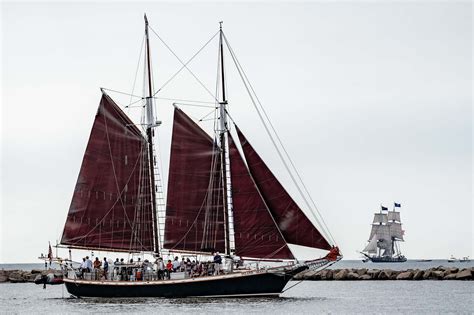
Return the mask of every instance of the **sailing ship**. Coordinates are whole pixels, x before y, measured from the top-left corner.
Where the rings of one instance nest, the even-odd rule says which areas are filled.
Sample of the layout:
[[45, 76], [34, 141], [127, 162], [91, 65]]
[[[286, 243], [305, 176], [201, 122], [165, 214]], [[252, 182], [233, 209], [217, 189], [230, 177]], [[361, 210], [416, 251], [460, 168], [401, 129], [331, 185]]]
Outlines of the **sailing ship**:
[[[155, 151], [165, 149], [158, 146], [154, 138], [155, 130], [160, 124], [155, 115], [154, 101], [156, 93], [153, 89], [148, 21], [145, 14], [145, 90], [143, 124], [135, 124], [104, 89], [87, 145], [59, 246], [69, 249], [68, 271], [63, 281], [69, 293], [77, 297], [178, 297], [201, 296], [278, 296], [294, 275], [308, 269], [320, 271], [343, 257], [327, 235], [316, 227], [281, 184], [228, 113], [224, 65], [224, 46], [227, 41], [220, 24], [218, 54], [219, 72], [218, 79], [219, 91], [215, 105], [216, 117], [214, 135], [210, 135], [175, 103], [165, 213], [161, 216], [158, 207], [162, 186], [157, 178], [159, 170]], [[71, 249], [128, 253], [132, 255], [149, 255], [156, 258], [177, 253], [210, 257], [215, 252], [223, 253], [229, 267], [220, 274], [191, 277], [187, 274], [180, 278], [162, 279], [152, 275], [139, 281], [124, 280], [113, 276], [96, 279], [86, 274], [81, 277], [71, 263]], [[325, 256], [306, 261], [297, 261], [289, 244], [324, 250]], [[264, 268], [248, 267], [246, 261], [270, 261], [281, 265]], [[233, 137], [231, 129], [238, 135]]]
[[374, 214], [373, 222], [368, 244], [361, 253], [365, 256], [364, 262], [370, 261], [373, 262], [406, 262], [406, 257], [400, 253], [399, 241], [400, 242], [404, 241], [404, 230], [402, 230], [402, 225], [399, 211], [395, 211], [402, 206], [398, 203], [394, 203], [393, 211], [389, 211], [387, 207], [381, 206], [380, 212]]

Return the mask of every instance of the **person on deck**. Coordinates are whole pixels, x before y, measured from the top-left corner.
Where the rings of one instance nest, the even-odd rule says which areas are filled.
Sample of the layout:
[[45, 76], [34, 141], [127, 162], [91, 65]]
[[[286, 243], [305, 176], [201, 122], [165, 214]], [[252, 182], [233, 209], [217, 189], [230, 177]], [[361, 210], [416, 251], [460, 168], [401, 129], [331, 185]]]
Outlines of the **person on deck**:
[[104, 257], [103, 270], [104, 274], [104, 278], [107, 280], [109, 268], [109, 264], [106, 258], [107, 257]]
[[92, 272], [93, 268], [93, 264], [91, 260], [90, 261], [89, 256], [86, 256], [86, 260], [85, 260], [87, 272]]
[[177, 256], [176, 256], [173, 262], [173, 272], [175, 272], [179, 271], [180, 267], [180, 263]]
[[222, 261], [222, 259], [218, 252], [216, 252], [216, 253], [213, 260], [214, 264], [214, 273], [215, 275], [219, 275], [221, 267]]
[[165, 265], [162, 258], [160, 256], [157, 261], [157, 269], [158, 279], [160, 280], [164, 279], [165, 273]]
[[98, 280], [100, 276], [100, 272], [101, 272], [100, 268], [102, 264], [98, 257], [96, 257], [96, 258], [93, 265], [94, 267], [95, 279]]
[[87, 267], [86, 259], [84, 256], [83, 261], [80, 266], [81, 278], [84, 278], [84, 274], [85, 272], [89, 272]]
[[171, 261], [172, 260], [168, 260], [167, 264], [166, 265], [166, 272], [167, 274], [166, 276], [169, 280], [170, 278], [170, 273], [173, 272], [173, 265]]

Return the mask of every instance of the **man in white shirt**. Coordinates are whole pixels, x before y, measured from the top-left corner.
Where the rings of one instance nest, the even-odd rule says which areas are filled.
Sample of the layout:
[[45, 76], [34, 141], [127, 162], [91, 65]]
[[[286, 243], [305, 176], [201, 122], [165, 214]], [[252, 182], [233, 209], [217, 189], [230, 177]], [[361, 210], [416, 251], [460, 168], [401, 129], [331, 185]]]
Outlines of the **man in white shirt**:
[[93, 265], [92, 260], [89, 259], [89, 256], [86, 256], [86, 261], [85, 259], [86, 267], [88, 270], [88, 272], [91, 272], [93, 268]]
[[180, 263], [177, 256], [176, 256], [173, 262], [173, 271], [175, 272], [179, 270], [180, 268]]

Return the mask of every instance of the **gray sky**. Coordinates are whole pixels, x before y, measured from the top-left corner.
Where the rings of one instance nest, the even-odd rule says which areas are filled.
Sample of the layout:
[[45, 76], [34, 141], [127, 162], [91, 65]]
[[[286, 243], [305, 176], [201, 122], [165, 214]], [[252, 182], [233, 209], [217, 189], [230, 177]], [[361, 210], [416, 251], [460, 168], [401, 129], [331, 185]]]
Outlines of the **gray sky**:
[[[147, 12], [151, 25], [185, 61], [218, 30], [218, 21], [224, 20], [224, 30], [250, 79], [346, 258], [357, 258], [369, 235], [372, 215], [383, 204], [391, 207], [393, 200], [402, 204], [402, 219], [406, 233], [402, 251], [409, 258], [446, 258], [451, 255], [464, 256], [473, 254], [472, 175], [472, 11], [470, 2], [403, 2], [381, 3], [371, 2], [331, 2], [203, 4], [195, 3], [128, 3], [40, 4], [2, 3], [1, 172], [0, 262], [31, 262], [60, 236], [100, 96], [99, 86], [131, 92], [143, 34], [143, 12]], [[227, 62], [230, 111], [257, 150], [291, 192], [295, 191], [275, 153], [228, 58]], [[208, 101], [212, 100], [190, 75], [184, 72], [162, 91], [161, 96]], [[152, 35], [155, 87], [159, 87], [179, 68], [179, 64], [156, 38]], [[216, 40], [189, 66], [211, 91], [215, 90], [217, 46]], [[160, 131], [163, 163], [166, 170], [169, 149], [172, 108], [170, 100], [157, 102], [159, 118], [164, 121]], [[192, 117], [199, 118], [208, 112], [184, 108]], [[130, 99], [110, 93], [122, 105]], [[141, 94], [141, 70], [135, 93]]]

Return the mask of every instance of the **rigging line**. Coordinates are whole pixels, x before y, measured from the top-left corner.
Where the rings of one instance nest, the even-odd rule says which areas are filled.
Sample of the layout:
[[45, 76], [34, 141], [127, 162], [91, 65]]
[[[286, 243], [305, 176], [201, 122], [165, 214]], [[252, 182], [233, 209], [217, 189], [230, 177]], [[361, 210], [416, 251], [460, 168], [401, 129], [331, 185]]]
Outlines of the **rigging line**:
[[142, 99], [144, 98], [141, 96], [136, 95], [125, 92], [120, 91], [107, 88], [101, 87], [102, 90], [105, 90], [121, 94], [130, 96]]
[[133, 105], [139, 102], [145, 100], [143, 99], [144, 98], [140, 99], [130, 103], [130, 104], [125, 106], [125, 108], [130, 108], [143, 107], [141, 108], [145, 107], [145, 104], [134, 106]]
[[[182, 68], [186, 68], [188, 71], [198, 82], [209, 94], [212, 98], [217, 100], [215, 96], [212, 93], [202, 82], [187, 66], [187, 63], [184, 63], [177, 55], [167, 44], [155, 31], [152, 27], [149, 27], [152, 31], [165, 46], [177, 59], [183, 66]], [[206, 43], [204, 47], [219, 33], [218, 31], [216, 34], [212, 36], [210, 40]], [[153, 96], [157, 94], [162, 88], [160, 88]], [[197, 52], [199, 53], [202, 49]], [[195, 56], [191, 57], [194, 58]]]
[[200, 119], [197, 121], [201, 122], [203, 121], [209, 116], [215, 112], [215, 109], [213, 109], [213, 110], [204, 116]]
[[[299, 185], [290, 169], [269, 129], [255, 101], [254, 97], [249, 88], [245, 79], [247, 77], [243, 75], [243, 69], [240, 64], [236, 59], [236, 57], [224, 34], [224, 39], [229, 50], [232, 58], [246, 89], [249, 96], [265, 129], [271, 140], [278, 154], [297, 189], [308, 207], [311, 210], [311, 207]], [[322, 231], [329, 239], [330, 233], [326, 229], [328, 228], [321, 224], [320, 220], [316, 217], [312, 211], [313, 217], [314, 217], [319, 225]]]
[[[145, 33], [142, 38], [141, 46], [137, 65], [135, 73], [131, 95], [133, 95], [135, 89], [138, 73], [141, 61], [141, 58], [143, 50], [145, 38]], [[129, 105], [125, 108], [128, 108], [132, 102], [132, 96], [130, 96], [130, 98]]]
[[152, 97], [155, 99], [165, 100], [176, 101], [189, 102], [193, 103], [210, 104], [215, 104], [215, 101], [211, 102], [207, 101], [198, 101], [194, 100], [180, 99], [172, 98], [156, 97]]
[[213, 108], [214, 110], [218, 108], [215, 106], [202, 105], [196, 104], [191, 104], [176, 102], [172, 104], [177, 105], [179, 105], [195, 107], [208, 108]]

